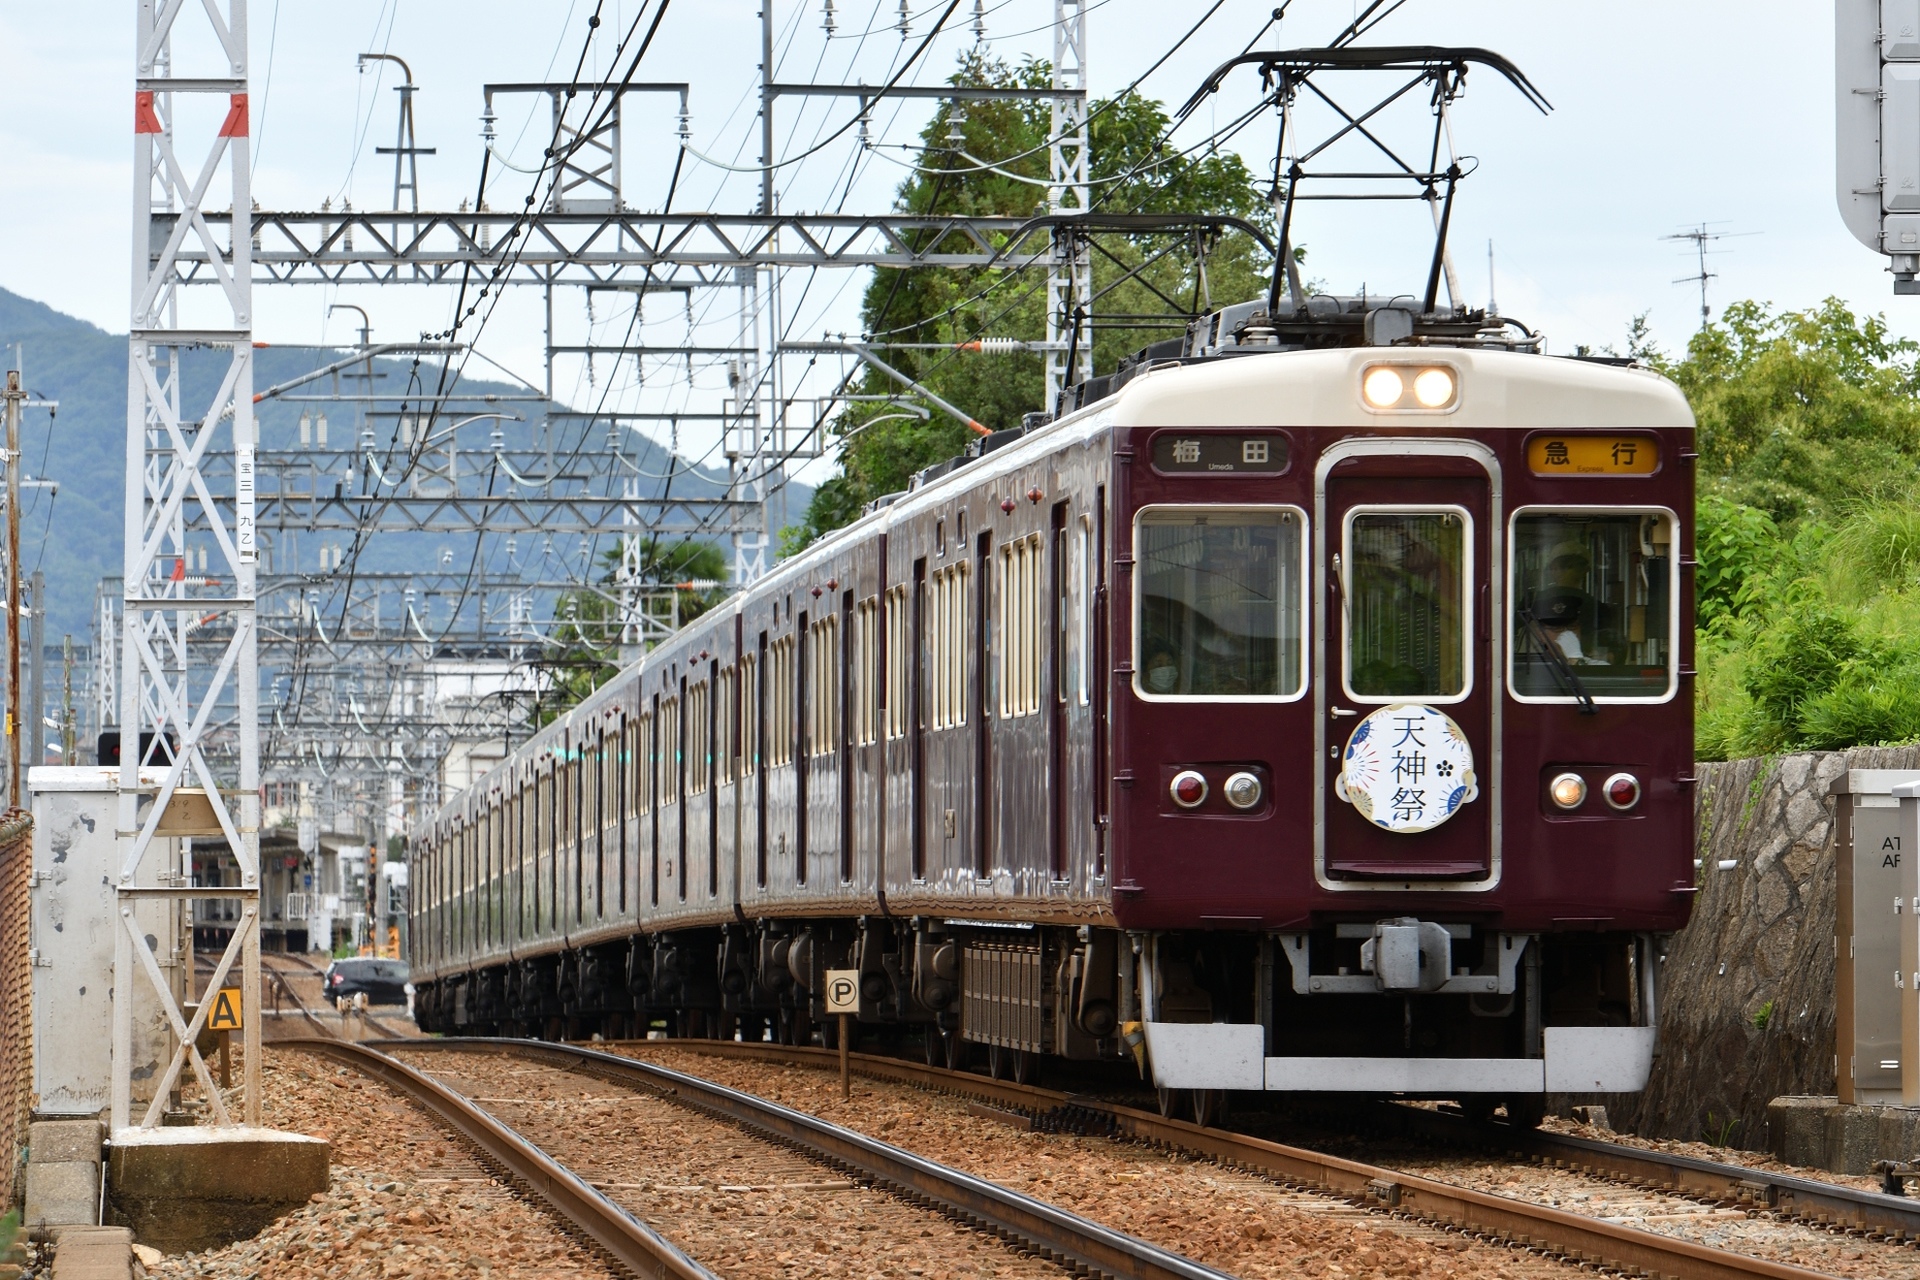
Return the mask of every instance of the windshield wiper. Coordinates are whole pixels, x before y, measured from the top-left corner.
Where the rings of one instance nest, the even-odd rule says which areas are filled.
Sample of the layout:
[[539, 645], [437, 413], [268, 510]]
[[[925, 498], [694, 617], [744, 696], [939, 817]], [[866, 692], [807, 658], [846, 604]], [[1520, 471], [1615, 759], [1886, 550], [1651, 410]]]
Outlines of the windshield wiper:
[[1529, 608], [1519, 610], [1519, 618], [1525, 623], [1529, 633], [1546, 657], [1548, 665], [1579, 705], [1579, 715], [1597, 715], [1597, 706], [1556, 642], [1551, 638]]

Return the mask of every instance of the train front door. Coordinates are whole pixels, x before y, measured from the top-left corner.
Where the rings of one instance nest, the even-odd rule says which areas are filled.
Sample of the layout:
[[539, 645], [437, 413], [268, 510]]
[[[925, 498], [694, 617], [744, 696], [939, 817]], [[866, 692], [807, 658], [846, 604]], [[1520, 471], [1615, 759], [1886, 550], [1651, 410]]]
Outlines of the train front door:
[[1490, 888], [1499, 875], [1497, 629], [1501, 537], [1498, 463], [1486, 448], [1466, 441], [1376, 438], [1341, 442], [1323, 455], [1316, 473], [1317, 660], [1314, 665], [1320, 763], [1316, 804], [1316, 876], [1331, 889], [1428, 887], [1467, 890]]

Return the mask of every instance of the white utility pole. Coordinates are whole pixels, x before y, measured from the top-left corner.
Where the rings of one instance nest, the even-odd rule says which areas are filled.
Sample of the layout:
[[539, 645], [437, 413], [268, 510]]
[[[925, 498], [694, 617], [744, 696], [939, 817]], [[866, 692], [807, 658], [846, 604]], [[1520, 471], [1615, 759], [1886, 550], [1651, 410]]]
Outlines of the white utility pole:
[[[1089, 145], [1086, 88], [1086, 0], [1055, 0], [1053, 90], [1062, 91], [1052, 102], [1048, 193], [1049, 213], [1083, 213], [1089, 209]], [[1047, 279], [1046, 340], [1046, 410], [1056, 410], [1060, 392], [1069, 379], [1066, 348], [1075, 336], [1074, 310], [1091, 308], [1092, 282], [1091, 255], [1084, 236], [1072, 229], [1055, 229]], [[1090, 317], [1079, 324], [1072, 381], [1085, 381], [1093, 376], [1092, 329]]]
[[[252, 283], [247, 0], [213, 0], [190, 6], [167, 0], [137, 0], [133, 204], [123, 611], [121, 620], [119, 828], [121, 857], [117, 880], [111, 1118], [115, 1130], [133, 1124], [131, 1062], [136, 982], [151, 981], [178, 1044], [139, 1125], [156, 1126], [184, 1068], [192, 1068], [215, 1124], [260, 1124], [258, 671], [256, 659]], [[189, 1025], [153, 950], [134, 921], [139, 900], [171, 900], [189, 917], [196, 899], [237, 899], [240, 913], [206, 990], [225, 988], [238, 961], [244, 1030], [244, 1109], [232, 1117], [194, 1044], [215, 1001], [205, 999]], [[148, 853], [164, 822], [171, 834], [194, 831], [225, 843], [239, 864], [239, 885], [204, 889]], [[189, 360], [225, 361], [211, 402], [183, 406], [182, 365]], [[208, 759], [210, 728], [230, 698], [235, 708], [227, 767], [218, 774]], [[212, 282], [184, 295], [176, 272], [184, 252], [199, 249]], [[190, 646], [219, 644], [221, 655], [196, 689]], [[202, 467], [218, 437], [230, 433], [233, 474]], [[173, 36], [190, 24], [194, 66], [175, 67]], [[225, 207], [235, 211], [230, 235], [215, 234], [203, 213]], [[179, 214], [163, 240], [153, 240], [154, 214]], [[190, 546], [208, 556], [207, 572], [188, 574]], [[213, 822], [180, 819], [199, 804], [201, 790]]]

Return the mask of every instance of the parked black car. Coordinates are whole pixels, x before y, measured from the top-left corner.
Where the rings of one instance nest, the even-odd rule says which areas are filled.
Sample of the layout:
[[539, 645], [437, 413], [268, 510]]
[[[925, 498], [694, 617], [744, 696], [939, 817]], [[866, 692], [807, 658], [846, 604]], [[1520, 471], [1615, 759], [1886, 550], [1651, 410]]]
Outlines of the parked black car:
[[329, 1001], [364, 993], [370, 1005], [405, 1005], [408, 999], [410, 967], [403, 961], [362, 957], [338, 959], [330, 964], [325, 973], [325, 994]]

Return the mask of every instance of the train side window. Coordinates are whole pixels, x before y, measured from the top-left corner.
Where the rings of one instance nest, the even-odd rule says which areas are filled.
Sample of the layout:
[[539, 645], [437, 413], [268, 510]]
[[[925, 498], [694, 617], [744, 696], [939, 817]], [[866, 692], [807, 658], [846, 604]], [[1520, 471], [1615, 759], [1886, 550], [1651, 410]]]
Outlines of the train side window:
[[1306, 689], [1303, 648], [1305, 517], [1297, 508], [1148, 507], [1138, 515], [1135, 532], [1138, 591], [1134, 644], [1136, 694], [1153, 700], [1292, 700]]
[[876, 595], [858, 605], [856, 621], [857, 637], [855, 691], [856, 745], [871, 745], [879, 740], [882, 697], [881, 678], [881, 599]]
[[770, 731], [765, 747], [771, 765], [782, 766], [791, 763], [796, 708], [795, 697], [795, 638], [789, 635], [772, 642], [770, 658], [771, 707], [767, 720]]
[[731, 783], [735, 776], [735, 756], [737, 749], [737, 724], [738, 694], [737, 673], [734, 666], [721, 668], [719, 675], [719, 699], [717, 708], [715, 756], [718, 781], [723, 785]]
[[743, 780], [751, 777], [757, 764], [759, 746], [758, 735], [760, 714], [757, 685], [757, 656], [749, 652], [740, 658], [738, 680], [738, 701], [740, 730], [738, 745], [739, 767], [738, 776]]
[[1073, 677], [1079, 704], [1084, 707], [1090, 704], [1092, 660], [1094, 649], [1093, 629], [1095, 580], [1095, 557], [1092, 519], [1088, 516], [1081, 516], [1076, 530], [1073, 628], [1076, 648], [1072, 657], [1074, 666]]
[[711, 722], [709, 702], [710, 696], [709, 684], [705, 680], [693, 683], [687, 691], [686, 763], [688, 783], [687, 790], [690, 795], [705, 794], [708, 784], [711, 757], [709, 736]]
[[963, 560], [933, 574], [928, 586], [930, 625], [928, 662], [931, 675], [931, 727], [935, 729], [957, 728], [966, 724], [967, 664], [969, 649], [968, 621], [970, 614], [970, 563]]
[[825, 754], [834, 750], [837, 741], [838, 681], [840, 666], [838, 615], [828, 614], [813, 623], [809, 630], [808, 717], [807, 752], [811, 755]]
[[908, 730], [908, 654], [910, 641], [907, 616], [910, 597], [909, 587], [902, 585], [890, 588], [886, 595], [886, 613], [884, 626], [886, 639], [886, 656], [885, 735], [889, 741], [904, 738]]
[[1471, 565], [1472, 527], [1470, 514], [1460, 507], [1423, 510], [1358, 508], [1348, 513], [1341, 580], [1347, 658], [1345, 675], [1347, 695], [1355, 700], [1388, 701], [1409, 696], [1456, 702], [1470, 693], [1469, 624], [1473, 586]]
[[1000, 717], [1019, 718], [1039, 711], [1042, 643], [1041, 615], [1043, 588], [1041, 535], [1034, 533], [1002, 545], [999, 555], [996, 666]]
[[1624, 700], [1663, 701], [1675, 695], [1678, 674], [1672, 622], [1678, 608], [1678, 580], [1672, 570], [1676, 524], [1673, 512], [1662, 509], [1526, 508], [1514, 513], [1509, 548], [1509, 607], [1512, 611], [1508, 679], [1514, 698], [1524, 702], [1565, 703], [1576, 701], [1576, 690], [1597, 701]]
[[662, 783], [660, 803], [663, 808], [674, 805], [678, 801], [682, 776], [679, 771], [682, 765], [680, 731], [680, 705], [678, 696], [669, 696], [660, 701], [659, 774]]

